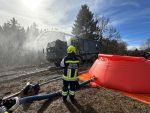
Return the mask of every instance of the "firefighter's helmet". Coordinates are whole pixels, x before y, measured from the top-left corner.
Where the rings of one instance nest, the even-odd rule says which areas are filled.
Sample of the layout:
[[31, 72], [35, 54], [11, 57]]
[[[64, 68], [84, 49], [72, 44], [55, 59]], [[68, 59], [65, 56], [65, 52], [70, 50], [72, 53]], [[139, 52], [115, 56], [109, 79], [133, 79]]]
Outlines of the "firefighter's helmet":
[[76, 49], [73, 45], [69, 45], [71, 46], [68, 46], [67, 51], [67, 53], [76, 53]]

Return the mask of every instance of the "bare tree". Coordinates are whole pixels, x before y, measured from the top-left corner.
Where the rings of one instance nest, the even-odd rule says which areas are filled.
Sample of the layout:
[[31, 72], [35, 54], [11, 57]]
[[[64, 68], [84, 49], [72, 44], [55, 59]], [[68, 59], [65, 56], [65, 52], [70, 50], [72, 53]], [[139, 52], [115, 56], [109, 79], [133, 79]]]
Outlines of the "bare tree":
[[105, 32], [108, 30], [108, 24], [110, 23], [110, 19], [103, 16], [101, 17], [96, 17], [98, 21], [98, 28], [97, 32], [99, 33], [99, 39], [97, 40], [101, 41], [102, 41], [102, 40], [104, 37]]
[[112, 26], [111, 25], [108, 29], [108, 36], [107, 36], [110, 40], [113, 39], [119, 40], [121, 38], [120, 34], [117, 30], [117, 29]]
[[148, 38], [145, 42], [145, 43], [141, 45], [140, 49], [144, 50], [149, 49], [150, 49], [150, 38]]
[[150, 38], [148, 38], [145, 44], [146, 48], [150, 48]]

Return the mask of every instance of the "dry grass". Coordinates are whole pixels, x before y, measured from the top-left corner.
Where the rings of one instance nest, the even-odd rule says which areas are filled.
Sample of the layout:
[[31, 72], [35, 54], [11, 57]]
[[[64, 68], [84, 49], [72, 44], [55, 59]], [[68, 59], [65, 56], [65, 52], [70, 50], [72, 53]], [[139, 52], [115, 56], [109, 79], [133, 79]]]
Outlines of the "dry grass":
[[[120, 93], [109, 90], [102, 88], [87, 88], [78, 92], [77, 91], [76, 98], [77, 102], [76, 103], [72, 103], [69, 101], [68, 103], [64, 103], [61, 98], [55, 98], [51, 100], [46, 100], [35, 102], [34, 102], [30, 105], [22, 107], [21, 105], [14, 113], [150, 113], [150, 105], [145, 104], [134, 100], [124, 96]], [[15, 92], [22, 88], [27, 81], [32, 81], [34, 82], [40, 80], [38, 79], [43, 79], [51, 75], [46, 74], [42, 74], [38, 75], [37, 73], [37, 75], [30, 77], [26, 79], [14, 80], [11, 82], [4, 83], [0, 85], [0, 89], [1, 93], [5, 93], [9, 91], [14, 92]], [[40, 92], [55, 91], [61, 89], [62, 85], [62, 81], [60, 79], [59, 81], [53, 82], [52, 82], [49, 84], [45, 85], [42, 87]]]

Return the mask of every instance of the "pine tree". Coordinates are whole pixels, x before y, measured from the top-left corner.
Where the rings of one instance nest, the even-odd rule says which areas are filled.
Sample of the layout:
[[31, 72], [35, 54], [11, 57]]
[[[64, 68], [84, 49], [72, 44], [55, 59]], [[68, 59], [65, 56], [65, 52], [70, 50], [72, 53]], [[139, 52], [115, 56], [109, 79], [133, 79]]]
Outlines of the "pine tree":
[[93, 15], [94, 17], [94, 14], [88, 9], [90, 8], [86, 5], [82, 5], [80, 10], [77, 16], [77, 19], [75, 21], [75, 25], [74, 23], [72, 34], [73, 34], [79, 37], [89, 39], [94, 39], [94, 40], [98, 38], [98, 34], [97, 33], [98, 29], [97, 25], [98, 21], [94, 19]]

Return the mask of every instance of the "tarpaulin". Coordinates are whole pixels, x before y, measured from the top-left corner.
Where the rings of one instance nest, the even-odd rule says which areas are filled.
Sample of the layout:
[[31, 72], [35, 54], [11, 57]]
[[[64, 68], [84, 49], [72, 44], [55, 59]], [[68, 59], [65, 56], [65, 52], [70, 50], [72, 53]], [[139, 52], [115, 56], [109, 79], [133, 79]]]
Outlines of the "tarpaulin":
[[82, 81], [89, 80], [92, 76], [87, 72], [88, 73], [84, 73], [79, 75], [79, 79]]
[[150, 94], [140, 94], [132, 93], [122, 92], [124, 95], [134, 99], [142, 102], [148, 104], [150, 104]]

